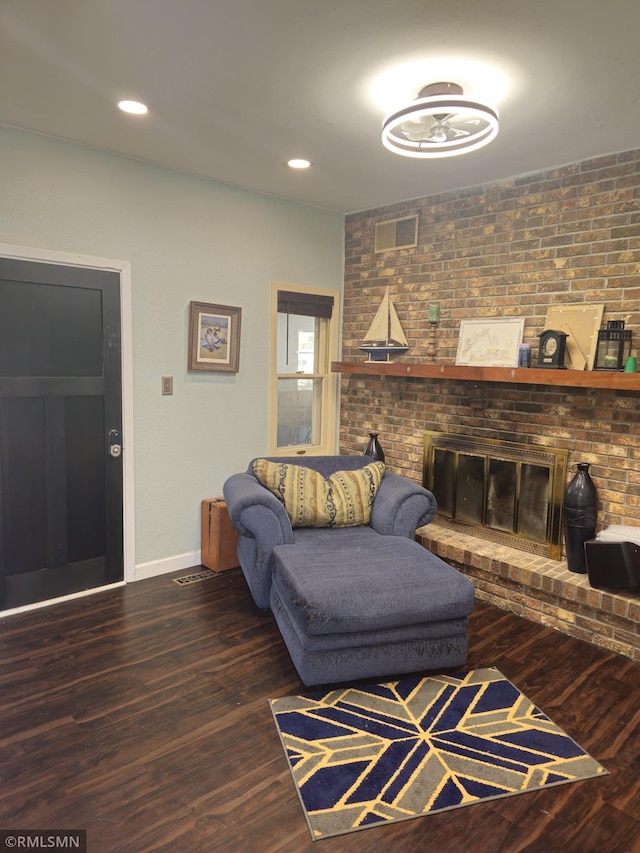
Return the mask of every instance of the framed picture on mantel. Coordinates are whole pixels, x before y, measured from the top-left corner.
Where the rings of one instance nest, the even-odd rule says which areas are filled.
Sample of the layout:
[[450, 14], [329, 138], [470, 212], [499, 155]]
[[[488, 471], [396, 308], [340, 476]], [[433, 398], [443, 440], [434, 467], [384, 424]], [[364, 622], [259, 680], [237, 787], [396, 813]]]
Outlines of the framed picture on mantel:
[[189, 337], [189, 351], [188, 370], [193, 371], [239, 372], [239, 365], [241, 315], [241, 308], [191, 301], [190, 306]]
[[601, 327], [605, 304], [595, 304], [559, 305], [548, 306], [544, 330], [558, 330], [568, 335], [566, 340], [567, 356], [566, 365], [569, 369], [584, 370], [592, 370], [594, 366], [598, 339], [598, 332]]
[[524, 318], [493, 320], [495, 319], [461, 320], [455, 365], [498, 367], [518, 367], [518, 347], [522, 343], [524, 328]]

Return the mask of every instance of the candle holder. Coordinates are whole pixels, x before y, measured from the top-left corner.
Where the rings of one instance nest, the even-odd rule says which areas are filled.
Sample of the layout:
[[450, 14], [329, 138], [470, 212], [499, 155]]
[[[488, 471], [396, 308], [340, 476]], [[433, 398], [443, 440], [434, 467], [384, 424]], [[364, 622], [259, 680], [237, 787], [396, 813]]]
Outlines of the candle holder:
[[429, 335], [426, 353], [429, 358], [435, 358], [437, 351], [437, 333], [438, 320], [429, 320], [430, 324]]

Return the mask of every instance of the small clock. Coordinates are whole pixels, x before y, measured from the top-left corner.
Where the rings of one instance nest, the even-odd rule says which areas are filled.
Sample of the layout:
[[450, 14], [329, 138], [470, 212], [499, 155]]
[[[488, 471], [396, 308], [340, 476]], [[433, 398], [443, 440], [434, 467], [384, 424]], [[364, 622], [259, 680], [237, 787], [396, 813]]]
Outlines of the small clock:
[[562, 369], [566, 369], [564, 362], [566, 345], [567, 334], [561, 331], [549, 329], [544, 331], [539, 335], [540, 341], [538, 359], [538, 367]]

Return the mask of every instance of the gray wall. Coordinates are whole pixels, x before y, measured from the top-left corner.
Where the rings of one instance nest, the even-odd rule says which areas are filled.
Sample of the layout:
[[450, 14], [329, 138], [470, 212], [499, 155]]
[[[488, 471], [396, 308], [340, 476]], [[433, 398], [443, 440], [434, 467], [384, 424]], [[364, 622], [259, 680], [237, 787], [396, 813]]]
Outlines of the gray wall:
[[[135, 525], [135, 564], [148, 575], [184, 563], [200, 548], [200, 500], [220, 495], [224, 479], [267, 450], [269, 321], [270, 281], [343, 290], [343, 215], [227, 186], [35, 134], [0, 126], [0, 242], [26, 247], [130, 261], [132, 286]], [[240, 370], [236, 375], [187, 372], [187, 337], [190, 300], [242, 307]], [[162, 375], [174, 376], [174, 396], [161, 397]]]

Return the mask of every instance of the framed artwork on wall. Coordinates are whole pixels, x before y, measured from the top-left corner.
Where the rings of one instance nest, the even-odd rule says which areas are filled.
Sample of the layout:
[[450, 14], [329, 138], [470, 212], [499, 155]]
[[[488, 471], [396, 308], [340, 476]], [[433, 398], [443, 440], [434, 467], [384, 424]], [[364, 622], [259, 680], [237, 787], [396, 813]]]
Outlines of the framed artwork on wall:
[[499, 367], [518, 367], [518, 349], [523, 340], [524, 318], [498, 320], [494, 319], [461, 320], [460, 329], [455, 365]]
[[188, 370], [196, 371], [239, 372], [240, 333], [241, 327], [241, 308], [191, 301], [190, 306]]

